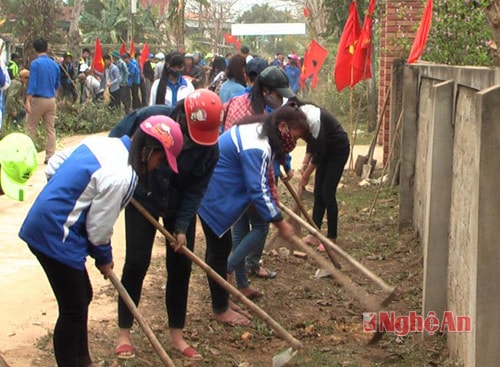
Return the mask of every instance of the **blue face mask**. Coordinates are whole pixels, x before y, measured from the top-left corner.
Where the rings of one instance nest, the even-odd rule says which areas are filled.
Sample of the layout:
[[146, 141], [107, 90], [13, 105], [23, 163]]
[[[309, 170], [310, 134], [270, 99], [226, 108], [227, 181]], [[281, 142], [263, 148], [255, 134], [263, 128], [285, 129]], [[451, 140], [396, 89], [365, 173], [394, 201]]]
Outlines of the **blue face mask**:
[[181, 74], [181, 72], [177, 70], [171, 69], [173, 68], [168, 68], [168, 74], [171, 76], [178, 78]]

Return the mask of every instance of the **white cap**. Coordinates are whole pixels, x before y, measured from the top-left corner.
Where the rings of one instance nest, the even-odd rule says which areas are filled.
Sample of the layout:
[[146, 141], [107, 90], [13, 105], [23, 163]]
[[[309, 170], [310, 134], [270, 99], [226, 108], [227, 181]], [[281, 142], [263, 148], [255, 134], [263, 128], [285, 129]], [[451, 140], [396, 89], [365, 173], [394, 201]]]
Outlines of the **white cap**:
[[89, 68], [89, 66], [85, 63], [84, 63], [80, 65], [80, 69], [79, 72], [81, 73], [85, 73]]
[[160, 52], [156, 54], [155, 57], [156, 59], [160, 60], [164, 60], [165, 58], [165, 57], [164, 53]]

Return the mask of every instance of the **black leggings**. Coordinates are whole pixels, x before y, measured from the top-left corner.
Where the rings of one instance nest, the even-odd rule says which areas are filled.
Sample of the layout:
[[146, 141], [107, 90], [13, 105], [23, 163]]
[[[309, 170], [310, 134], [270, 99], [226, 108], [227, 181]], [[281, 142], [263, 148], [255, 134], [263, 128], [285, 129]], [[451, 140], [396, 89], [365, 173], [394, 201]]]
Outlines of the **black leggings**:
[[338, 213], [338, 207], [336, 197], [336, 190], [342, 176], [344, 168], [349, 155], [349, 145], [343, 149], [339, 149], [334, 152], [326, 159], [317, 162], [314, 193], [313, 220], [319, 229], [321, 227], [324, 214], [326, 209], [327, 217], [327, 238], [337, 239]]
[[[232, 241], [231, 230], [228, 230], [220, 239], [201, 218], [201, 222], [206, 240], [206, 249], [205, 260], [208, 265], [223, 278], [227, 280], [227, 268], [228, 258], [232, 248]], [[211, 294], [213, 312], [217, 314], [227, 311], [229, 298], [228, 292], [209, 276], [208, 281]]]
[[82, 270], [78, 270], [63, 264], [53, 259], [30, 247], [30, 249], [43, 267], [58, 303], [59, 313], [57, 321], [54, 329], [53, 338], [54, 353], [58, 367], [88, 367], [93, 363], [89, 353], [88, 346], [87, 324], [88, 314], [88, 307], [92, 299], [92, 289], [86, 269]]
[[[136, 305], [139, 304], [144, 279], [150, 264], [153, 245], [156, 232], [156, 228], [132, 205], [128, 205], [125, 210], [126, 240], [126, 256], [121, 281]], [[185, 324], [191, 266], [191, 261], [185, 256], [174, 251], [168, 242], [166, 259], [167, 279], [165, 298], [170, 328], [182, 329]], [[120, 328], [131, 328], [133, 323], [133, 316], [120, 297], [118, 304], [118, 320]], [[190, 250], [194, 251], [196, 217], [194, 216], [190, 223], [186, 234], [187, 240], [187, 246]], [[174, 220], [169, 221], [164, 220], [164, 227], [172, 233], [174, 225]]]

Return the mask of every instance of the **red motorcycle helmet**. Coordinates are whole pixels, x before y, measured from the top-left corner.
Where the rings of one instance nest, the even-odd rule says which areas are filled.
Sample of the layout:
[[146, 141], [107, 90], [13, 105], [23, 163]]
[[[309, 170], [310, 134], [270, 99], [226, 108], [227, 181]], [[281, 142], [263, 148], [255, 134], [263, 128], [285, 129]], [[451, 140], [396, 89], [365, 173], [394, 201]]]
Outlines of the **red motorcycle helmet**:
[[184, 100], [184, 106], [187, 122], [187, 126], [190, 138], [198, 144], [207, 146], [216, 144], [219, 136], [219, 129], [222, 123], [223, 117], [223, 106], [219, 96], [215, 93], [207, 89], [198, 89], [188, 95]]

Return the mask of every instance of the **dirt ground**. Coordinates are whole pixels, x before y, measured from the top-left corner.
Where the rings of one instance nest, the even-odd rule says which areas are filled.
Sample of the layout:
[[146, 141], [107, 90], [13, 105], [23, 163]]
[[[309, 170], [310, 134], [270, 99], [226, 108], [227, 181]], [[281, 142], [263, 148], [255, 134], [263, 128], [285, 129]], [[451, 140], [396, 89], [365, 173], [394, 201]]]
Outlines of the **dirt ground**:
[[[266, 266], [279, 272], [278, 277], [272, 280], [252, 279], [252, 285], [262, 290], [265, 296], [256, 303], [305, 346], [287, 366], [448, 366], [443, 336], [422, 339], [420, 334], [403, 337], [387, 334], [374, 346], [365, 345], [372, 335], [362, 331], [362, 312], [366, 311], [358, 300], [353, 298], [330, 277], [315, 279], [317, 266], [312, 259], [302, 259], [286, 253], [291, 245], [277, 241], [275, 256], [268, 247], [262, 259]], [[57, 316], [56, 305], [44, 274], [24, 243], [17, 238], [17, 231], [29, 207], [26, 203], [16, 203], [0, 196], [0, 229], [2, 236], [0, 266], [1, 314], [0, 352], [12, 367], [46, 367], [55, 365], [51, 341], [53, 325]], [[357, 177], [346, 171], [339, 193], [340, 213], [338, 245], [390, 284], [397, 287], [397, 298], [385, 309], [405, 315], [412, 310], [420, 314], [422, 274], [422, 252], [413, 232], [398, 233], [398, 190], [383, 189], [379, 196], [374, 214], [369, 218], [368, 211], [377, 190], [377, 185], [359, 187]], [[165, 279], [165, 243], [158, 235], [151, 266], [146, 279], [140, 309], [157, 337], [177, 366], [255, 367], [272, 365], [272, 356], [288, 348], [286, 343], [278, 338], [266, 324], [254, 316], [252, 327], [227, 327], [210, 319], [210, 300], [205, 272], [193, 264], [186, 332], [187, 340], [204, 355], [204, 360], [197, 362], [186, 361], [169, 345], [164, 301]], [[89, 261], [88, 267], [94, 290], [94, 299], [90, 307], [89, 336], [92, 355], [101, 366], [130, 367], [162, 365], [143, 332], [135, 325], [133, 336], [136, 358], [125, 362], [117, 360], [113, 354], [116, 338], [116, 292], [109, 281], [104, 280]], [[384, 298], [384, 293], [342, 260], [342, 272], [358, 283], [373, 297], [380, 301]], [[120, 274], [123, 263], [123, 220], [119, 218], [113, 239], [116, 272]], [[32, 190], [27, 202], [32, 202], [44, 182], [42, 168], [30, 182]], [[199, 230], [195, 253], [202, 259], [204, 254], [204, 237]], [[286, 206], [292, 207], [292, 198], [284, 191], [281, 197]], [[312, 194], [306, 193], [303, 200], [307, 208], [312, 209]], [[67, 145], [80, 139], [75, 136]]]

